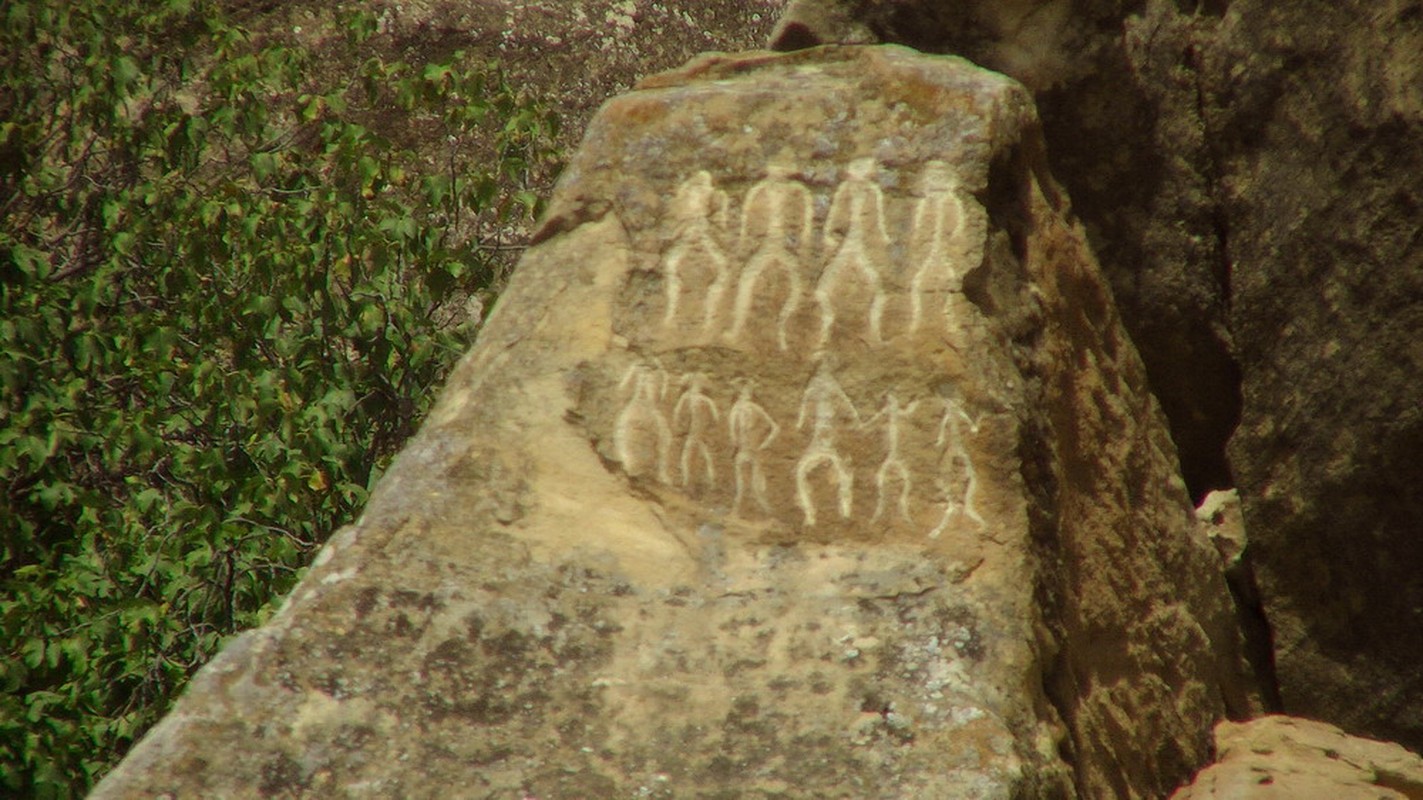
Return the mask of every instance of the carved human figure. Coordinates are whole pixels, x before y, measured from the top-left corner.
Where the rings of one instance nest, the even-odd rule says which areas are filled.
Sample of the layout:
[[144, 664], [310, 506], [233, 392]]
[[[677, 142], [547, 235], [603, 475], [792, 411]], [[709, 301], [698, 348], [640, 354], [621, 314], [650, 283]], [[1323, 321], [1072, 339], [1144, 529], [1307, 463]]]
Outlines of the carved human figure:
[[762, 454], [780, 432], [780, 427], [764, 408], [752, 398], [753, 384], [748, 380], [739, 383], [738, 395], [728, 414], [728, 423], [733, 451], [733, 468], [735, 480], [735, 494], [732, 508], [733, 514], [739, 516], [748, 491], [762, 511], [769, 513], [771, 509], [766, 492], [766, 480], [761, 460]]
[[867, 320], [868, 339], [875, 344], [883, 343], [881, 319], [885, 299], [881, 286], [879, 269], [887, 257], [889, 238], [886, 229], [883, 193], [873, 179], [877, 167], [874, 158], [861, 158], [853, 161], [846, 167], [846, 176], [833, 195], [823, 234], [823, 250], [830, 256], [815, 288], [815, 297], [820, 309], [821, 327], [818, 343], [821, 348], [828, 343], [835, 320], [835, 293], [855, 274], [867, 284], [870, 296]]
[[658, 362], [633, 364], [625, 373], [619, 387], [629, 392], [628, 400], [615, 421], [614, 436], [615, 450], [625, 472], [633, 477], [650, 473], [663, 483], [671, 483], [668, 470], [672, 440], [671, 428], [660, 406], [667, 393], [668, 375]]
[[673, 424], [679, 431], [685, 430], [680, 457], [681, 479], [682, 486], [690, 486], [693, 481], [692, 471], [693, 461], [699, 457], [705, 485], [714, 486], [716, 479], [714, 457], [707, 440], [707, 436], [720, 420], [720, 413], [714, 401], [705, 392], [707, 377], [704, 373], [696, 372], [683, 376], [681, 383], [685, 388], [674, 407]]
[[810, 442], [796, 466], [797, 501], [803, 512], [806, 526], [816, 525], [816, 508], [809, 481], [811, 475], [823, 465], [831, 470], [830, 475], [837, 489], [841, 517], [847, 519], [851, 516], [853, 493], [853, 473], [847, 461], [838, 451], [835, 441], [837, 420], [845, 419], [858, 425], [862, 422], [855, 406], [833, 375], [828, 360], [822, 360], [804, 392], [796, 427], [803, 430], [808, 420], [812, 423]]
[[777, 339], [781, 350], [788, 350], [787, 324], [799, 305], [803, 287], [801, 272], [812, 234], [813, 205], [809, 190], [793, 177], [790, 167], [774, 164], [767, 167], [767, 176], [751, 188], [744, 199], [737, 250], [748, 257], [739, 279], [729, 336], [733, 340], [741, 336], [750, 317], [753, 304], [758, 296], [758, 284], [778, 274], [785, 280], [786, 296], [777, 314]]
[[[979, 421], [969, 416], [956, 393], [951, 393], [943, 399], [944, 411], [939, 427], [936, 444], [948, 447], [947, 457], [949, 470], [943, 482], [946, 493], [946, 502], [943, 516], [937, 526], [929, 534], [929, 538], [936, 538], [944, 532], [955, 515], [960, 513], [982, 527], [985, 523], [974, 506], [974, 497], [977, 481], [976, 473], [964, 441], [964, 424], [971, 435], [979, 431]], [[955, 496], [958, 483], [964, 486], [961, 496]]]
[[890, 392], [885, 397], [884, 405], [863, 423], [864, 428], [880, 420], [884, 420], [886, 455], [876, 473], [877, 495], [876, 507], [871, 519], [878, 520], [883, 514], [890, 485], [897, 480], [899, 484], [898, 507], [901, 517], [906, 521], [910, 519], [908, 502], [912, 486], [912, 477], [900, 453], [901, 421], [911, 415], [920, 404], [917, 400], [906, 406], [901, 406], [896, 393]]
[[[705, 334], [712, 329], [729, 277], [728, 259], [715, 234], [724, 220], [727, 203], [726, 193], [713, 187], [712, 176], [705, 170], [700, 170], [682, 182], [670, 206], [672, 221], [672, 243], [663, 261], [662, 267], [666, 298], [664, 324], [672, 325], [678, 314], [684, 293], [700, 296], [703, 303], [702, 329]], [[688, 283], [696, 293], [685, 290]]]
[[962, 250], [958, 246], [965, 229], [966, 213], [959, 191], [958, 176], [951, 166], [943, 161], [934, 160], [926, 163], [920, 178], [920, 198], [916, 204], [910, 235], [909, 250], [910, 263], [916, 267], [911, 283], [911, 314], [909, 330], [917, 330], [924, 316], [925, 295], [946, 292], [962, 292], [964, 270], [970, 265], [962, 264]]

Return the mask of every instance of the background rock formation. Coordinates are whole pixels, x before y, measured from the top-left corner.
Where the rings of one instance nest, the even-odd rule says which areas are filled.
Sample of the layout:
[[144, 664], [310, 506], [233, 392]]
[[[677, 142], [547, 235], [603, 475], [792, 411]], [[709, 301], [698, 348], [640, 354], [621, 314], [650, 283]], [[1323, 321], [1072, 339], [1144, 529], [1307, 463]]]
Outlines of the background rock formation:
[[1066, 199], [1048, 175], [1031, 99], [1017, 84], [963, 62], [892, 48], [834, 48], [803, 54], [708, 58], [605, 105], [561, 180], [545, 223], [494, 316], [420, 433], [384, 478], [360, 523], [335, 537], [273, 623], [242, 638], [205, 669], [176, 709], [98, 789], [97, 798], [160, 793], [433, 796], [456, 786], [471, 796], [1064, 797], [1161, 797], [1208, 758], [1210, 726], [1225, 714], [1257, 712], [1216, 552], [1195, 523], [1163, 418]]
[[1280, 687], [1287, 710], [1334, 721], [1349, 730], [1423, 747], [1423, 581], [1415, 567], [1423, 556], [1417, 528], [1423, 417], [1418, 404], [1423, 257], [1418, 180], [1423, 149], [1423, 9], [1416, 1], [1278, 4], [1255, 0], [1211, 2], [884, 3], [795, 0], [772, 38], [784, 50], [832, 41], [888, 41], [959, 54], [1022, 80], [1037, 93], [1053, 169], [1074, 198], [1170, 421], [1191, 491], [1238, 485], [1264, 604], [1274, 631]]

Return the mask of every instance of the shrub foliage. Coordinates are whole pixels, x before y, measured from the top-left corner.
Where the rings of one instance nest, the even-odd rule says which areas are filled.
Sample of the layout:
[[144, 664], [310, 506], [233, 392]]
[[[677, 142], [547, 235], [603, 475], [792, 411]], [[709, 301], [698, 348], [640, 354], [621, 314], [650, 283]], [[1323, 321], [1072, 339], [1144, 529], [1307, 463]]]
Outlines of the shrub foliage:
[[321, 540], [360, 507], [379, 472], [409, 433], [477, 323], [461, 312], [466, 301], [497, 290], [503, 262], [480, 244], [480, 230], [527, 221], [535, 202], [519, 186], [552, 161], [550, 117], [505, 84], [496, 69], [457, 53], [434, 63], [408, 64], [376, 54], [377, 18], [359, 13], [342, 19], [326, 52], [313, 52], [244, 31], [213, 8], [188, 0], [15, 0], [0, 13], [0, 528], [0, 795], [65, 797], [83, 793], [168, 706], [185, 681], [233, 632], [256, 624], [295, 582]]

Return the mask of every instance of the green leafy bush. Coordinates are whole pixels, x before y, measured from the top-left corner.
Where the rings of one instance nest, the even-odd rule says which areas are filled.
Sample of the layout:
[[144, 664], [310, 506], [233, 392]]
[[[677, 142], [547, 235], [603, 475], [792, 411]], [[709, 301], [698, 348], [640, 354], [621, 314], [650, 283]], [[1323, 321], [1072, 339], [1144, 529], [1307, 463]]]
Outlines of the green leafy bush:
[[[535, 206], [525, 184], [552, 159], [550, 118], [506, 86], [495, 69], [457, 53], [438, 63], [408, 65], [372, 54], [373, 16], [345, 18], [331, 51], [315, 53], [253, 36], [203, 5], [183, 0], [15, 0], [0, 13], [0, 528], [0, 796], [65, 797], [83, 793], [165, 709], [189, 676], [234, 632], [258, 623], [296, 580], [323, 537], [354, 515], [383, 466], [413, 429], [449, 366], [475, 331], [463, 303], [497, 290], [504, 261], [479, 244], [481, 231], [526, 221]], [[354, 71], [331, 76], [330, 64], [356, 64]]]

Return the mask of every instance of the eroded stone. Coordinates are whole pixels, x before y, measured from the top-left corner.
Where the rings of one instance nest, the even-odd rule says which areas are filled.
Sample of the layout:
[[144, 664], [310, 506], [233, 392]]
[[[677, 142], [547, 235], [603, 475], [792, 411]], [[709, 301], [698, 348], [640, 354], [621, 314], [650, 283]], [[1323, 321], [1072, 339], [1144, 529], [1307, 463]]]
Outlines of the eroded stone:
[[558, 185], [546, 221], [476, 347], [457, 368], [432, 415], [383, 480], [360, 523], [334, 541], [274, 621], [223, 653], [95, 795], [258, 793], [486, 797], [1161, 797], [1208, 758], [1211, 724], [1253, 703], [1214, 550], [1194, 523], [1163, 420], [1066, 201], [1046, 173], [1032, 101], [1018, 83], [958, 60], [881, 46], [704, 58], [605, 105]]

